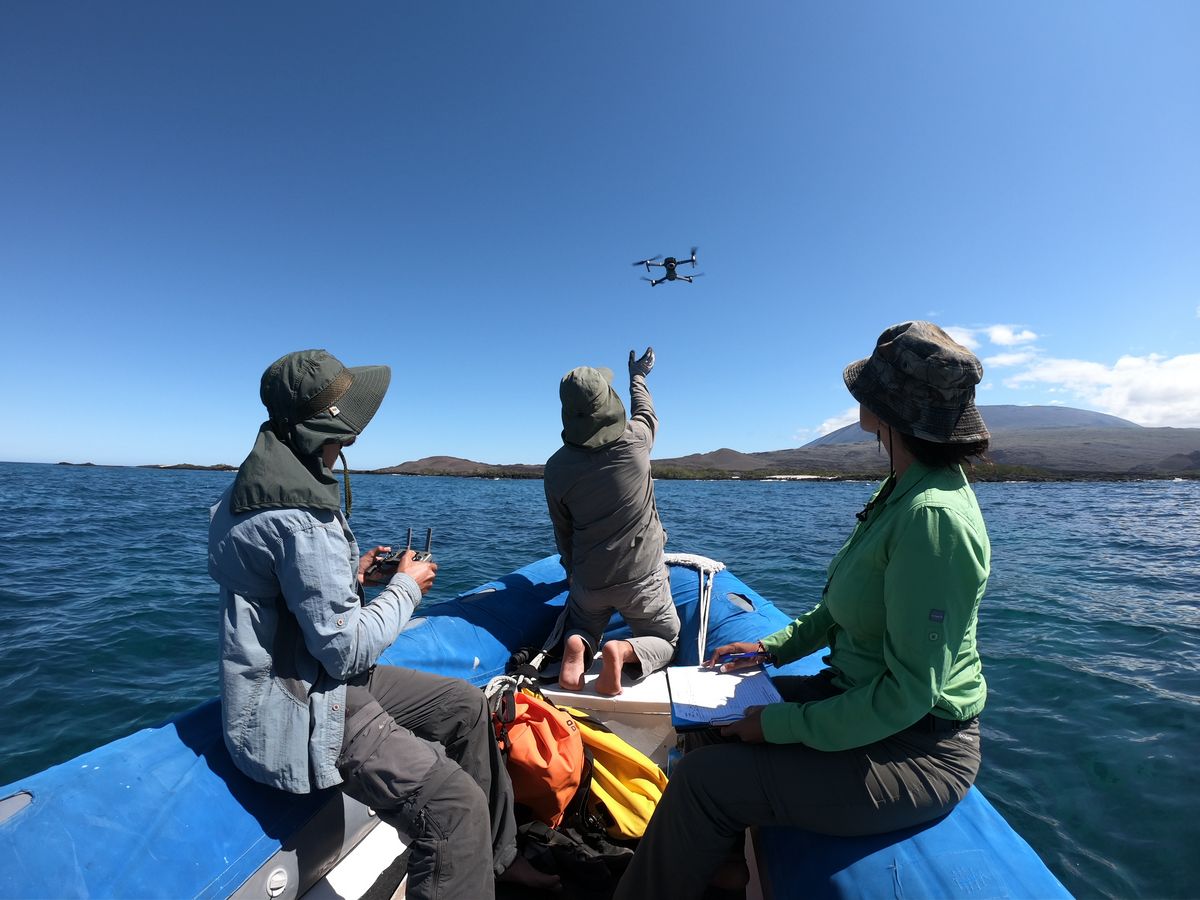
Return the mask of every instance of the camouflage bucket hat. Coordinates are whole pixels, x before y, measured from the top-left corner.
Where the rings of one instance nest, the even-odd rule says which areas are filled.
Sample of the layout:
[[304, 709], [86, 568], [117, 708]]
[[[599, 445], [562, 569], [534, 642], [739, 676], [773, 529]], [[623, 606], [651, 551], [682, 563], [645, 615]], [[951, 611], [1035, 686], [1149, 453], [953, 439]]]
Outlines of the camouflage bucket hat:
[[597, 449], [615, 441], [625, 432], [626, 415], [622, 400], [611, 387], [613, 375], [611, 369], [582, 366], [569, 371], [561, 380], [559, 392], [562, 405], [562, 438], [565, 443], [589, 449]]
[[265, 370], [260, 383], [260, 398], [267, 409], [273, 426], [285, 431], [320, 415], [332, 419], [327, 430], [360, 435], [378, 409], [390, 383], [390, 368], [386, 366], [347, 367], [325, 350], [306, 350], [286, 354]]
[[988, 439], [989, 433], [975, 404], [975, 387], [982, 378], [982, 365], [973, 353], [956, 342], [938, 326], [928, 322], [914, 321], [891, 326], [881, 335], [871, 356], [846, 366], [843, 377], [849, 391], [856, 399], [891, 427], [920, 439], [943, 444], [970, 443]]

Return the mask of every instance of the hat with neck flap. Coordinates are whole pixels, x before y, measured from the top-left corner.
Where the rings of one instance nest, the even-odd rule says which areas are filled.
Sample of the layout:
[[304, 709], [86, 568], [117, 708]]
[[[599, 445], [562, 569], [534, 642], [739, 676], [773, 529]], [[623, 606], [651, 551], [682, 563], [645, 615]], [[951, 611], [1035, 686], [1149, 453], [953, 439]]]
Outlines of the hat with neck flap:
[[561, 381], [559, 390], [562, 407], [562, 438], [564, 443], [591, 450], [598, 449], [617, 440], [625, 431], [626, 415], [623, 403], [611, 386], [613, 375], [611, 369], [582, 366], [569, 371]]
[[[379, 407], [390, 383], [390, 368], [386, 366], [347, 367], [324, 349], [292, 352], [271, 363], [260, 380], [260, 397], [270, 416], [260, 427], [253, 450], [239, 469], [231, 497], [231, 507], [236, 514], [264, 508], [309, 508], [339, 510], [338, 482], [323, 460], [323, 446], [328, 443], [349, 444], [363, 431]], [[348, 472], [345, 476], [346, 515], [351, 511]]]

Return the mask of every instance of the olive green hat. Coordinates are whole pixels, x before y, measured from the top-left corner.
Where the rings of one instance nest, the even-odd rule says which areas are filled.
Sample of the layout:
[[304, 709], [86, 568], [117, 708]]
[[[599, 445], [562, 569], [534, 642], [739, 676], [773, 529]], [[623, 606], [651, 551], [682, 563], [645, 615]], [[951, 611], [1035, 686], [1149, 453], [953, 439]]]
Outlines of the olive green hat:
[[277, 431], [286, 431], [296, 425], [326, 413], [343, 426], [347, 434], [360, 435], [378, 409], [390, 383], [390, 368], [384, 365], [347, 367], [324, 349], [291, 352], [277, 360], [263, 373], [260, 383], [260, 397]]
[[561, 379], [559, 392], [562, 405], [562, 438], [565, 443], [588, 449], [597, 449], [615, 441], [623, 434], [626, 426], [626, 413], [623, 403], [611, 386], [613, 373], [610, 369], [582, 366], [571, 370]]
[[[347, 367], [325, 350], [304, 350], [287, 354], [268, 366], [260, 381], [260, 397], [270, 416], [261, 426], [252, 451], [240, 467], [231, 493], [231, 508], [239, 514], [259, 509], [296, 507], [335, 510], [340, 507], [336, 479], [322, 459], [322, 447], [328, 443], [348, 444], [363, 431], [380, 406], [390, 382], [390, 367], [384, 366]], [[347, 517], [350, 512], [349, 474], [343, 480]]]
[[881, 335], [871, 356], [851, 364], [844, 369], [844, 380], [851, 394], [862, 404], [892, 428], [920, 439], [943, 444], [970, 443], [988, 439], [989, 433], [975, 404], [975, 387], [982, 378], [983, 368], [977, 357], [932, 322], [914, 321], [891, 326]]

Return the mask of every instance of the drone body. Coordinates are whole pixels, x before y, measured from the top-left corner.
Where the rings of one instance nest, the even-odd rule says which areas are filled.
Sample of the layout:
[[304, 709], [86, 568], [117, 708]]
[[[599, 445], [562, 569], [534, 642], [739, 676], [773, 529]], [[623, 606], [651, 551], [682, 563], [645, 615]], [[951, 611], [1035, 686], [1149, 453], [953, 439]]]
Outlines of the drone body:
[[665, 271], [662, 277], [657, 279], [643, 277], [643, 281], [648, 281], [652, 287], [665, 281], [672, 281], [681, 280], [692, 284], [694, 277], [699, 277], [705, 273], [697, 273], [690, 275], [686, 275], [677, 271], [679, 265], [690, 263], [695, 269], [696, 263], [696, 252], [698, 248], [692, 246], [689, 258], [679, 259], [669, 256], [664, 258], [659, 255], [633, 263], [634, 266], [645, 266], [647, 272], [650, 272], [650, 266], [664, 267]]

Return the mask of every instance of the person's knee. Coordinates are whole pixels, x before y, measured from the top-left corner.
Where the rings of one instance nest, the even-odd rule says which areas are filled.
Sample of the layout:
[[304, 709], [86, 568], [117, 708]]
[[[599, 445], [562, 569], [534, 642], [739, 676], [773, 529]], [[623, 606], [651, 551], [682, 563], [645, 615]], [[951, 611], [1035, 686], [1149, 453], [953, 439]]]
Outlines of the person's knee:
[[686, 790], [691, 793], [704, 792], [707, 785], [719, 782], [726, 777], [730, 763], [725, 746], [717, 743], [698, 747], [688, 752], [673, 766], [668, 788], [679, 782], [680, 790]]
[[681, 627], [677, 610], [669, 594], [649, 602], [640, 608], [633, 605], [621, 611], [622, 616], [629, 625], [634, 635], [660, 638], [673, 646], [677, 641]]
[[460, 681], [443, 700], [443, 712], [446, 718], [455, 721], [468, 730], [475, 728], [482, 721], [489, 720], [489, 715], [486, 698], [481, 690], [465, 681]]
[[487, 798], [479, 784], [457, 765], [450, 763], [451, 768], [431, 773], [431, 781], [436, 781], [427, 792], [422, 791], [421, 804], [424, 820], [438, 838], [453, 838], [459, 842], [472, 843], [471, 835], [475, 834], [476, 842], [490, 847], [490, 818]]

